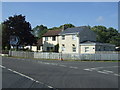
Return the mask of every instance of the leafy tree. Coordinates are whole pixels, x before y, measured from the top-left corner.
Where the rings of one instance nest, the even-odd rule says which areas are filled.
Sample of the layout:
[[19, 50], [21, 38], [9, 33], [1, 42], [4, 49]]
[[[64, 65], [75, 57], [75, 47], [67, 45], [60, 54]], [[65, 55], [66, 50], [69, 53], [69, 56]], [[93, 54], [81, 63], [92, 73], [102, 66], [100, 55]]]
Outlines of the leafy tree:
[[96, 31], [97, 36], [97, 40], [98, 42], [107, 43], [115, 44], [116, 46], [120, 46], [120, 33], [115, 29], [111, 27], [107, 28], [104, 26], [95, 26], [91, 28], [95, 33]]
[[6, 46], [8, 50], [9, 48], [10, 50], [10, 43], [9, 45], [10, 40], [10, 36], [14, 35], [18, 37], [19, 37], [20, 41], [18, 45], [16, 46], [23, 45], [31, 45], [35, 43], [36, 43], [36, 39], [35, 39], [34, 35], [31, 34], [31, 27], [30, 23], [25, 20], [25, 16], [19, 15], [13, 15], [15, 16], [10, 16], [8, 19], [3, 22], [2, 34], [3, 48], [4, 50]]
[[57, 45], [56, 44], [54, 48], [56, 49], [53, 51], [58, 52], [59, 52], [59, 44], [58, 44]]
[[47, 29], [49, 30], [57, 30], [61, 28], [58, 27], [53, 27], [51, 28]]
[[58, 27], [53, 27], [48, 29], [51, 30], [56, 30], [64, 28], [62, 27], [64, 26], [68, 28], [76, 27], [72, 24], [65, 24]]
[[68, 27], [66, 28], [71, 28], [76, 27], [72, 24], [66, 24], [62, 25], [58, 28], [62, 28], [64, 26]]
[[95, 26], [91, 28], [95, 33], [96, 31], [97, 37], [97, 41], [103, 43], [105, 43], [107, 39], [106, 35], [107, 29], [105, 26]]
[[46, 33], [47, 29], [47, 27], [43, 25], [38, 26], [38, 24], [35, 28], [34, 27], [32, 32], [35, 37], [40, 38], [41, 38], [44, 33]]

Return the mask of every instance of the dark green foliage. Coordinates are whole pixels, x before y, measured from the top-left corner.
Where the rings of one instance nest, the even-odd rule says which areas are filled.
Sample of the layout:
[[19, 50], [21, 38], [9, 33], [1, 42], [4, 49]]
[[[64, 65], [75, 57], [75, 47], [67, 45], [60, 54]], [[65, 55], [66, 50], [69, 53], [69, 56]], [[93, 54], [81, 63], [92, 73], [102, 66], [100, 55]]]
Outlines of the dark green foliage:
[[62, 25], [58, 27], [49, 28], [49, 30], [55, 30], [62, 29], [64, 25], [65, 26], [68, 28], [76, 27], [72, 24], [65, 24], [63, 25]]
[[[43, 25], [38, 26], [38, 24], [34, 29], [33, 27], [32, 34], [39, 39], [40, 38], [42, 38], [42, 35], [46, 33], [48, 30], [57, 30], [62, 29], [63, 25], [62, 25], [58, 27], [49, 28], [49, 29], [45, 26]], [[74, 25], [70, 24], [63, 24], [68, 28], [76, 27]]]
[[47, 32], [47, 27], [42, 25], [38, 26], [38, 24], [35, 28], [34, 27], [32, 32], [35, 37], [41, 38], [43, 34]]
[[10, 36], [13, 35], [18, 36], [20, 40], [20, 42], [18, 46], [21, 45], [31, 45], [35, 43], [36, 43], [36, 39], [35, 39], [34, 35], [31, 34], [31, 30], [32, 32], [31, 27], [31, 26], [29, 22], [25, 21], [25, 16], [19, 15], [13, 15], [15, 16], [10, 16], [8, 19], [3, 22], [2, 35], [3, 48], [4, 50], [6, 46], [9, 51], [10, 47], [10, 43], [9, 45], [10, 40]]
[[[76, 27], [72, 24], [65, 24], [63, 25], [67, 27], [67, 28], [71, 28]], [[63, 26], [62, 24], [59, 28], [62, 28]]]
[[57, 30], [61, 28], [58, 27], [53, 27], [51, 28], [47, 29], [49, 30]]
[[97, 36], [97, 40], [98, 42], [107, 43], [115, 44], [116, 46], [120, 46], [120, 33], [115, 29], [111, 27], [109, 28], [104, 27], [106, 26], [95, 26], [91, 28], [95, 33], [96, 31]]
[[55, 52], [59, 52], [59, 44], [55, 45], [54, 49], [55, 47]]

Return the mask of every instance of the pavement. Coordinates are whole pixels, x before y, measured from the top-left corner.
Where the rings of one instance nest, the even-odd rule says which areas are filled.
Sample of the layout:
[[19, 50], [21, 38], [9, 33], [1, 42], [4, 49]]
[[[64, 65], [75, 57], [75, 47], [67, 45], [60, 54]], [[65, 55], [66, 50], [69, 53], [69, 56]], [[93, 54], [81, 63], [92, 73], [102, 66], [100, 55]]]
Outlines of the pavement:
[[[53, 89], [58, 88], [118, 88], [118, 81], [120, 76], [118, 62], [105, 62], [87, 61], [68, 61], [50, 60], [38, 60], [26, 59], [18, 58], [6, 57], [2, 57], [2, 65], [0, 65], [0, 68], [2, 68], [2, 84], [3, 88], [55, 88]], [[57, 89], [55, 90], [60, 90], [58, 89]]]

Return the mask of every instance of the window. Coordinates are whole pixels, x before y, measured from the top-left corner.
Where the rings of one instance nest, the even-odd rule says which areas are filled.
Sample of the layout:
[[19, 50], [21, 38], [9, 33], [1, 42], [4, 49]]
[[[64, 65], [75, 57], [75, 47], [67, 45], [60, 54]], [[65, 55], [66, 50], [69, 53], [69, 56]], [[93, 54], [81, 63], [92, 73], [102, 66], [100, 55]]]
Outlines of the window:
[[88, 52], [89, 51], [89, 47], [85, 47], [85, 52]]
[[76, 52], [76, 47], [74, 47], [72, 48], [73, 52]]
[[56, 37], [54, 35], [52, 38], [52, 41], [55, 41], [56, 39]]
[[98, 48], [98, 51], [101, 51], [100, 45]]
[[72, 39], [75, 40], [76, 40], [76, 35], [72, 35]]
[[53, 49], [53, 47], [47, 47], [47, 51], [52, 51]]
[[37, 50], [40, 50], [40, 46], [37, 46]]
[[62, 51], [65, 51], [65, 46], [66, 45], [62, 44]]
[[103, 47], [104, 51], [106, 50], [105, 46], [104, 49]]
[[45, 41], [48, 41], [48, 37], [45, 37]]
[[65, 36], [63, 34], [62, 39], [63, 40], [65, 40]]
[[72, 44], [73, 48], [75, 45], [76, 44]]

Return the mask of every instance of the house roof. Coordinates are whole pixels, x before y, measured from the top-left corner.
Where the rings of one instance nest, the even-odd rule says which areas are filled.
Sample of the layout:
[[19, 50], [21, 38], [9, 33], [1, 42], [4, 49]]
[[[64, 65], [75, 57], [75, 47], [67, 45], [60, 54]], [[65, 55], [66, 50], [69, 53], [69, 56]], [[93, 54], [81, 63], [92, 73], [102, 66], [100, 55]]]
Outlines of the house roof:
[[46, 33], [42, 35], [43, 37], [50, 36], [55, 36], [59, 35], [59, 33], [63, 30], [60, 29], [58, 30], [50, 30], [46, 32]]
[[60, 35], [69, 34], [79, 33], [80, 32], [86, 29], [90, 29], [86, 26], [79, 26], [81, 27], [68, 28], [64, 30], [64, 31], [60, 33]]
[[112, 46], [116, 46], [113, 44], [107, 43], [103, 43], [90, 41], [84, 41], [86, 42], [81, 42], [80, 45], [103, 45]]
[[42, 44], [42, 38], [37, 41], [37, 46], [41, 46]]

